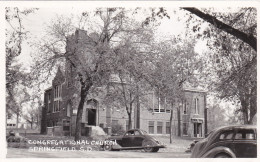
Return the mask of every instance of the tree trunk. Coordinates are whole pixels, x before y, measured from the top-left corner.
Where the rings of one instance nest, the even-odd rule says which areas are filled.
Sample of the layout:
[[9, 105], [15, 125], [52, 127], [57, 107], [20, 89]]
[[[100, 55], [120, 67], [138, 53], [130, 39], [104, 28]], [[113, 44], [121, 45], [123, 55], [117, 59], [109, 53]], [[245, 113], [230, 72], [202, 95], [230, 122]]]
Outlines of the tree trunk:
[[19, 120], [19, 110], [17, 110], [17, 112], [16, 116], [17, 114], [16, 119], [16, 128], [18, 128]]
[[241, 110], [243, 111], [241, 111], [243, 116], [243, 120], [244, 124], [248, 124], [248, 111], [246, 101], [242, 98], [244, 97], [240, 97], [241, 106]]
[[170, 117], [170, 143], [172, 143], [172, 127], [173, 113], [173, 103], [171, 103], [171, 108], [172, 106]]
[[136, 128], [140, 128], [140, 102], [139, 93], [139, 89], [137, 85], [137, 96], [136, 100], [137, 104], [136, 107], [137, 105], [136, 109], [137, 107], [136, 114]]
[[46, 113], [46, 107], [43, 107], [42, 110], [41, 127], [41, 134], [45, 134], [46, 132], [47, 126], [46, 115], [47, 111]]
[[131, 115], [131, 110], [129, 114], [129, 112], [127, 113], [128, 115], [129, 120], [128, 121], [128, 126], [129, 128], [127, 129], [131, 129], [132, 128]]
[[92, 85], [91, 83], [86, 83], [81, 85], [80, 100], [77, 113], [76, 122], [75, 137], [75, 141], [77, 141], [81, 139], [81, 125], [82, 119], [83, 109], [85, 101], [86, 98], [89, 90]]
[[181, 136], [181, 126], [180, 113], [180, 109], [178, 106], [177, 110], [178, 122], [178, 136]]
[[250, 103], [250, 115], [249, 124], [254, 124], [253, 121], [254, 118], [257, 112], [256, 96], [256, 95], [255, 91], [256, 87], [254, 90], [253, 89], [250, 95], [250, 101], [249, 99]]

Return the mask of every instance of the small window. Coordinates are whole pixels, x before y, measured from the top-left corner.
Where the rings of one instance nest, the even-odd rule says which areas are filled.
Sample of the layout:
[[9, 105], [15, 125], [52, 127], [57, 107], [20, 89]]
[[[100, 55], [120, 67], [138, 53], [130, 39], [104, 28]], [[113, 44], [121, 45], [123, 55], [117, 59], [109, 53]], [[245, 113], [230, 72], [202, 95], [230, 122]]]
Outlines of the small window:
[[63, 131], [70, 131], [70, 121], [63, 120]]
[[71, 106], [70, 102], [67, 106], [66, 114], [68, 118], [69, 117], [71, 116]]
[[8, 113], [7, 117], [8, 115], [7, 119], [11, 119], [12, 115], [13, 114]]
[[243, 139], [255, 139], [255, 135], [254, 130], [249, 129], [247, 130], [240, 130], [236, 133], [235, 138], [236, 139], [238, 140]]
[[234, 133], [232, 132], [234, 131], [226, 131], [228, 132], [224, 132], [220, 135], [219, 139], [221, 140], [225, 140], [232, 139]]
[[199, 114], [199, 106], [198, 108], [199, 99], [197, 98], [195, 98], [195, 114]]
[[149, 121], [149, 134], [154, 134], [154, 121]]
[[139, 135], [141, 135], [139, 131], [135, 131], [135, 133], [134, 134], [138, 136]]
[[185, 99], [184, 101], [183, 104], [184, 102], [183, 107], [183, 114], [187, 114], [187, 101]]
[[134, 135], [134, 131], [129, 131], [125, 134], [128, 136], [130, 136]]
[[157, 134], [162, 134], [163, 122], [159, 122], [158, 120], [157, 125]]

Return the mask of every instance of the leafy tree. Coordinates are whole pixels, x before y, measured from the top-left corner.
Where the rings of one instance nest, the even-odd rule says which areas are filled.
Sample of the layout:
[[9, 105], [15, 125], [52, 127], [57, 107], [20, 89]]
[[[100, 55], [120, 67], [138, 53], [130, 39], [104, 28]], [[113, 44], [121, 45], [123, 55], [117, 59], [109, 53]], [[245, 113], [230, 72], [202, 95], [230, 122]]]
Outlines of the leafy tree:
[[[114, 65], [113, 70], [117, 77], [118, 81], [117, 83], [110, 83], [110, 87], [114, 89], [105, 97], [105, 102], [120, 104], [116, 106], [124, 107], [128, 116], [128, 121], [129, 129], [132, 128], [132, 114], [135, 104], [136, 106], [136, 110], [139, 111], [141, 102], [144, 100], [150, 87], [148, 87], [145, 80], [140, 73], [144, 73], [145, 69], [143, 63], [149, 60], [146, 58], [149, 54], [153, 40], [153, 34], [152, 30], [148, 28], [139, 28], [132, 34], [125, 35], [120, 44], [117, 48], [116, 53], [117, 57]], [[138, 125], [135, 126], [139, 127]]]
[[[209, 27], [199, 32], [199, 23], [195, 27], [195, 31], [200, 34], [203, 33], [203, 38], [207, 40], [207, 43], [211, 51], [207, 55], [204, 64], [208, 70], [206, 73], [207, 76], [213, 76], [209, 78], [213, 87], [219, 93], [219, 97], [233, 102], [237, 102], [241, 105], [237, 107], [237, 112], [242, 112], [243, 116], [244, 124], [252, 124], [253, 119], [257, 111], [256, 104], [256, 86], [257, 82], [256, 77], [256, 48], [252, 42], [256, 42], [256, 19], [256, 8], [240, 8], [237, 12], [231, 13], [225, 13], [213, 12], [209, 10], [204, 11], [211, 14], [216, 18], [218, 18], [232, 29], [227, 29], [233, 33], [222, 32], [222, 29], [215, 29], [214, 26], [219, 23], [211, 25], [214, 27]], [[248, 36], [243, 36], [244, 40], [237, 36], [238, 30]], [[251, 42], [247, 42], [250, 37]]]
[[22, 106], [25, 102], [29, 101], [29, 95], [26, 89], [28, 85], [27, 73], [22, 69], [22, 65], [17, 62], [17, 57], [21, 54], [22, 50], [22, 43], [26, 40], [27, 36], [27, 32], [24, 28], [22, 23], [24, 18], [29, 14], [33, 13], [36, 9], [34, 8], [21, 10], [16, 7], [14, 8], [8, 7], [5, 8], [6, 13], [5, 14], [5, 18], [7, 26], [6, 31], [6, 40], [5, 44], [6, 58], [6, 112], [16, 114], [17, 120], [17, 125], [18, 127], [19, 118], [22, 114]]
[[[256, 112], [256, 61], [257, 59], [256, 54], [257, 46], [256, 29], [257, 25], [256, 16], [256, 8], [251, 7], [245, 8], [240, 8], [235, 11], [229, 12], [215, 12], [213, 8], [209, 9], [201, 9], [185, 7], [181, 9], [191, 12], [190, 17], [187, 21], [187, 25], [193, 32], [197, 33], [198, 38], [202, 37], [208, 41], [208, 46], [212, 51], [211, 56], [205, 54], [209, 61], [204, 63], [210, 66], [213, 65], [214, 70], [209, 70], [206, 76], [212, 76], [213, 80], [209, 83], [215, 85], [216, 89], [220, 94], [220, 97], [230, 100], [237, 100], [242, 104], [237, 110], [243, 113], [244, 124], [248, 123], [251, 124]], [[161, 9], [157, 12], [154, 11], [151, 17], [148, 17], [148, 20], [153, 20], [157, 17], [165, 17], [167, 13], [166, 9]], [[204, 29], [205, 21], [211, 24]], [[202, 19], [197, 19], [194, 15], [195, 15]], [[215, 76], [208, 74], [210, 73], [216, 74]], [[219, 78], [219, 80], [215, 78]], [[214, 81], [218, 80], [218, 82]]]
[[[123, 37], [136, 34], [134, 33], [142, 28], [141, 23], [136, 22], [127, 16], [128, 11], [122, 8], [102, 8], [96, 10], [92, 16], [88, 12], [81, 14], [88, 20], [89, 30], [87, 30], [94, 33], [88, 34], [84, 31], [77, 29], [74, 36], [72, 34], [75, 30], [72, 21], [64, 18], [54, 22], [50, 27], [50, 34], [54, 36], [42, 43], [38, 47], [40, 50], [40, 56], [36, 57], [34, 69], [35, 69], [34, 73], [37, 78], [45, 74], [44, 80], [46, 80], [54, 67], [65, 62], [71, 64], [73, 71], [77, 74], [76, 78], [79, 84], [79, 90], [74, 93], [79, 93], [80, 99], [78, 107], [76, 122], [76, 129], [75, 140], [80, 140], [81, 124], [83, 108], [86, 98], [92, 90], [101, 85], [105, 85], [108, 83], [110, 75], [114, 72], [115, 63], [117, 56], [117, 51], [121, 48], [120, 43]], [[76, 41], [76, 36], [81, 39]]]
[[[215, 13], [211, 14], [207, 13], [211, 11], [207, 11], [203, 12], [202, 11], [196, 8], [191, 8], [186, 7], [182, 8], [194, 14], [213, 25], [215, 27], [230, 34], [235, 37], [239, 39], [243, 42], [249, 45], [256, 51], [257, 49], [256, 27], [256, 9], [257, 8], [244, 8], [240, 9], [240, 11], [235, 14], [231, 14], [227, 15], [224, 14], [220, 15]], [[247, 30], [241, 29], [238, 25], [243, 25], [247, 25], [249, 24], [251, 26], [247, 26]], [[242, 19], [242, 22], [244, 18], [244, 23], [240, 24]], [[219, 17], [225, 20], [219, 20], [218, 17]], [[255, 19], [255, 20], [252, 20], [252, 18]]]
[[38, 108], [33, 108], [33, 104], [32, 106], [31, 104], [32, 107], [32, 109], [31, 107], [28, 111], [27, 109], [27, 113], [23, 115], [23, 117], [29, 124], [30, 122], [31, 128], [32, 129], [33, 129], [33, 125], [36, 124], [38, 126], [39, 126], [40, 118], [40, 112]]
[[[167, 41], [163, 41], [159, 43], [153, 45], [154, 52], [150, 53], [149, 62], [150, 63], [146, 66], [147, 72], [142, 74], [143, 78], [152, 86], [155, 93], [161, 101], [166, 101], [166, 105], [163, 106], [171, 109], [170, 123], [172, 123], [173, 117], [173, 112], [177, 110], [178, 115], [178, 134], [180, 137], [180, 109], [182, 105], [185, 98], [183, 88], [188, 85], [191, 86], [198, 86], [196, 75], [200, 72], [201, 68], [201, 62], [197, 55], [191, 47], [195, 46], [194, 45], [194, 41], [190, 40], [189, 41], [176, 38]], [[170, 142], [172, 142], [172, 132], [170, 133]], [[172, 131], [172, 124], [170, 129]]]
[[224, 126], [230, 123], [228, 121], [227, 111], [226, 113], [226, 108], [221, 107], [219, 103], [221, 101], [214, 100], [211, 105], [210, 103], [209, 105], [209, 102], [207, 106], [208, 110], [208, 128], [209, 132], [216, 128], [221, 127], [219, 126]]

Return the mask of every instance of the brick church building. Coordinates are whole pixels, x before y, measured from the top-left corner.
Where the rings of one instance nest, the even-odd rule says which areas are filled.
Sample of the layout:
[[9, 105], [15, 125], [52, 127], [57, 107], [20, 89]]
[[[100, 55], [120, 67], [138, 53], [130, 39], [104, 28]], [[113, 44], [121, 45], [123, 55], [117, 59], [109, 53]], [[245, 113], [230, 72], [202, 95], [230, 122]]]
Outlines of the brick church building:
[[[204, 137], [207, 128], [206, 97], [206, 92], [204, 91], [191, 89], [184, 89], [184, 98], [182, 104], [174, 105], [176, 108], [170, 108], [160, 101], [160, 97], [156, 96], [155, 93], [150, 93], [147, 97], [147, 102], [150, 103], [150, 106], [141, 103], [140, 110], [134, 105], [132, 113], [132, 128], [139, 128], [144, 130], [150, 134], [170, 134], [170, 125], [172, 125], [172, 134], [177, 135], [191, 137]], [[65, 66], [65, 70], [58, 68], [56, 75], [52, 82], [52, 86], [45, 90], [44, 97], [44, 106], [42, 111], [41, 134], [51, 134], [63, 136], [73, 135], [75, 133], [77, 109], [79, 102], [79, 94], [76, 93], [80, 86], [75, 79], [75, 75], [73, 67], [67, 62]], [[129, 129], [128, 122], [128, 117], [125, 108], [115, 107], [103, 103], [103, 97], [107, 94], [108, 86], [98, 87], [101, 93], [90, 93], [87, 97], [83, 110], [82, 119], [82, 135], [88, 135], [88, 130], [103, 129], [106, 133], [111, 134], [111, 128], [120, 125], [125, 130]], [[80, 37], [88, 38], [86, 32], [78, 29], [75, 34], [70, 39], [67, 44], [69, 47], [71, 42], [75, 43], [85, 40]], [[116, 75], [111, 75], [110, 84], [117, 84], [118, 82]], [[173, 120], [170, 124], [170, 116], [172, 110], [173, 112]]]

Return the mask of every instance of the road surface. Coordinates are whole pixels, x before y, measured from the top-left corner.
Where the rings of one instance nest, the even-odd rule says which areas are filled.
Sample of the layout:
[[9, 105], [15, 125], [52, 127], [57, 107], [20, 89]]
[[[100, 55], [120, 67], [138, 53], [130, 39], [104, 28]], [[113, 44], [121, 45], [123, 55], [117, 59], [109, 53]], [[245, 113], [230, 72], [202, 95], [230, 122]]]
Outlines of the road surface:
[[165, 151], [154, 153], [148, 153], [141, 151], [30, 151], [27, 149], [12, 148], [8, 148], [7, 151], [7, 158], [189, 158], [190, 154], [189, 153], [181, 152], [165, 152]]

